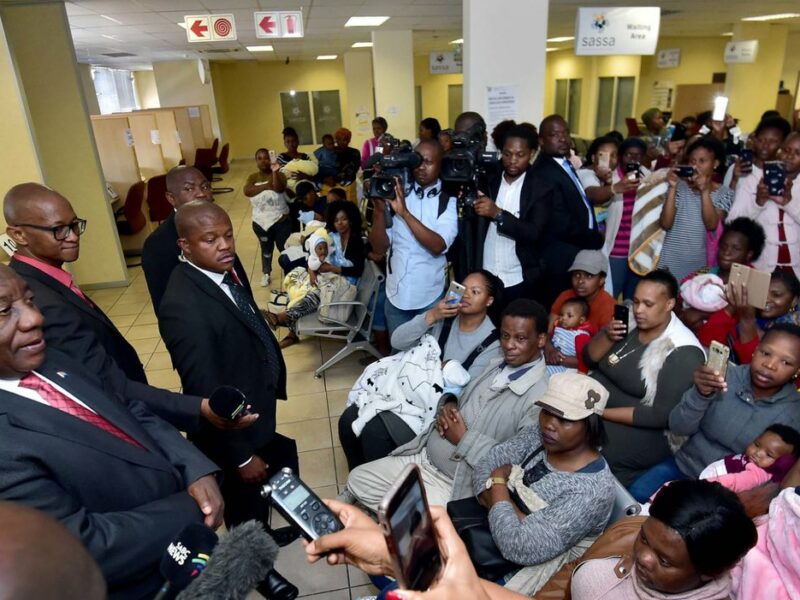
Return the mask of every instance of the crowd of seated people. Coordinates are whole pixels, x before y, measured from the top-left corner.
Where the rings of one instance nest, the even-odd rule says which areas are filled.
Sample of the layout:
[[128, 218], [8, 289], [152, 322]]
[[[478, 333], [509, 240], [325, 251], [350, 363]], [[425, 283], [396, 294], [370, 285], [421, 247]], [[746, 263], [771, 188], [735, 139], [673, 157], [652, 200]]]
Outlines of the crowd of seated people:
[[[176, 167], [167, 176], [167, 198], [176, 209], [146, 241], [143, 266], [159, 329], [186, 394], [175, 394], [149, 386], [136, 352], [63, 267], [78, 258], [80, 236], [87, 228], [65, 197], [39, 184], [18, 184], [5, 195], [3, 211], [18, 254], [0, 271], [0, 498], [48, 512], [82, 542], [102, 572], [113, 598], [144, 598], [155, 594], [159, 553], [185, 524], [199, 521], [210, 527], [259, 519], [283, 546], [298, 537], [293, 528], [273, 529], [259, 487], [282, 467], [299, 468], [295, 441], [276, 433], [276, 405], [287, 396], [282, 348], [300, 342], [296, 323], [359, 282], [370, 260], [387, 275], [375, 303], [374, 339], [387, 356], [364, 371], [383, 374], [386, 386], [354, 385], [337, 430], [351, 471], [339, 499], [328, 501], [346, 528], [307, 545], [310, 561], [351, 562], [373, 575], [394, 573], [381, 530], [352, 503], [374, 512], [401, 472], [412, 463], [420, 470], [445, 565], [429, 593], [386, 590], [386, 597], [557, 597], [594, 598], [750, 599], [768, 564], [774, 566], [774, 598], [793, 597], [800, 575], [785, 566], [772, 523], [798, 523], [800, 511], [794, 488], [800, 485], [800, 280], [800, 137], [781, 116], [766, 115], [749, 136], [730, 133], [735, 120], [702, 115], [671, 125], [653, 108], [644, 114], [645, 133], [628, 139], [613, 131], [596, 138], [579, 157], [567, 121], [551, 114], [538, 126], [505, 120], [489, 133], [480, 114], [465, 111], [448, 130], [426, 117], [413, 147], [420, 161], [390, 198], [373, 198], [358, 172], [392, 149], [386, 120], [378, 116], [361, 152], [350, 146], [352, 133], [342, 127], [324, 138], [312, 157], [299, 151], [300, 137], [290, 126], [282, 131], [286, 151], [256, 150], [256, 168], [244, 185], [261, 254], [261, 286], [270, 286], [277, 244], [288, 306], [272, 313], [256, 303], [237, 250], [231, 218], [213, 200], [210, 183], [193, 167]], [[475, 190], [455, 188], [441, 178], [454, 135], [467, 134], [487, 142], [490, 135], [500, 157]], [[480, 548], [453, 528], [447, 513], [465, 501], [477, 506], [489, 534]], [[239, 419], [212, 411], [209, 399], [223, 385], [241, 389], [251, 414]], [[429, 380], [428, 392], [414, 395], [388, 380], [421, 357], [428, 361], [418, 381]], [[735, 265], [768, 272], [767, 302], [757, 306], [747, 281], [732, 277]], [[273, 570], [257, 587], [266, 598], [292, 600], [299, 590]], [[620, 487], [626, 487], [647, 515], [611, 521]], [[503, 562], [502, 572], [485, 581], [477, 550], [494, 552]], [[779, 190], [764, 184], [765, 166], [783, 160], [787, 177]], [[728, 346], [729, 365], [707, 365], [708, 347]], [[291, 332], [280, 343], [271, 332], [281, 325]], [[751, 164], [741, 158], [744, 147], [753, 151]], [[451, 281], [463, 285], [455, 295], [447, 291]]]

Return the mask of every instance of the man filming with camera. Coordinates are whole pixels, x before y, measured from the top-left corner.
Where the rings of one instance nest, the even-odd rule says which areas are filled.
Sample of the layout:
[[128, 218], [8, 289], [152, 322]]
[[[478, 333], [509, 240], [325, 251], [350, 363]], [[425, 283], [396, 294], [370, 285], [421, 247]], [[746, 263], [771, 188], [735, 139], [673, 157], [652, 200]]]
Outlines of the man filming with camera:
[[369, 240], [374, 252], [387, 255], [386, 296], [386, 318], [389, 335], [399, 326], [431, 308], [443, 296], [446, 274], [446, 252], [457, 235], [456, 199], [442, 195], [442, 187], [439, 177], [442, 155], [441, 148], [437, 140], [424, 140], [415, 148], [421, 159], [420, 165], [413, 169], [409, 189], [405, 190], [400, 178], [396, 179], [393, 199], [373, 197], [374, 209], [373, 222]]

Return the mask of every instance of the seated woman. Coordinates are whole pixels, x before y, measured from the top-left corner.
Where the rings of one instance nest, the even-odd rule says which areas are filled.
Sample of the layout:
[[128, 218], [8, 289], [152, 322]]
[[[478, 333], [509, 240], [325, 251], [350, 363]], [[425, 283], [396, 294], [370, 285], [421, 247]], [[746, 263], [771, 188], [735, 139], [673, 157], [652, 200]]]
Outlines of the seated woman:
[[[475, 378], [486, 369], [489, 363], [501, 357], [499, 334], [487, 313], [502, 291], [503, 285], [499, 278], [487, 271], [480, 270], [469, 275], [463, 282], [466, 291], [460, 304], [452, 305], [444, 299], [431, 309], [406, 323], [394, 331], [391, 338], [393, 347], [405, 352], [418, 344], [425, 334], [430, 334], [439, 341], [442, 362], [457, 361], [468, 371], [471, 378]], [[353, 425], [359, 416], [360, 408], [354, 403], [345, 409], [339, 420], [339, 436], [350, 470], [364, 463], [383, 458], [396, 448], [412, 439], [429, 425], [430, 421], [421, 425], [414, 423], [415, 431], [403, 417], [390, 411], [382, 411], [367, 422], [358, 435], [354, 432]]]
[[694, 374], [694, 385], [684, 393], [680, 402], [669, 415], [669, 429], [675, 435], [690, 436], [673, 457], [669, 457], [642, 475], [629, 488], [635, 498], [642, 503], [664, 483], [672, 480], [698, 477], [706, 466], [731, 454], [740, 453], [769, 426], [778, 422], [800, 430], [800, 399], [795, 380], [800, 372], [800, 326], [780, 324], [769, 329], [757, 348], [751, 364], [731, 367], [724, 378], [707, 366], [698, 367]]
[[[541, 407], [538, 423], [527, 427], [508, 440], [495, 446], [476, 465], [473, 477], [474, 492], [489, 511], [489, 521], [494, 541], [504, 558], [519, 565], [538, 567], [520, 571], [509, 579], [509, 586], [533, 595], [564, 562], [580, 556], [593, 538], [603, 532], [611, 513], [614, 495], [614, 477], [600, 452], [605, 436], [601, 415], [608, 399], [608, 391], [594, 379], [578, 373], [568, 372], [551, 376], [547, 391], [534, 403]], [[512, 499], [510, 489], [513, 485], [519, 500]]]
[[[589, 549], [573, 576], [573, 564], [566, 565], [535, 597], [549, 599], [570, 597], [574, 600], [725, 600], [731, 597], [731, 570], [756, 543], [756, 529], [735, 494], [714, 483], [685, 481], [666, 488], [654, 502], [654, 513], [646, 519], [634, 517], [618, 522]], [[528, 597], [479, 578], [471, 564], [469, 554], [443, 509], [432, 506], [432, 514], [443, 565], [440, 576], [428, 592], [398, 591], [392, 597], [407, 600], [433, 600], [437, 598], [469, 598], [477, 600], [524, 600]], [[306, 546], [307, 559], [312, 563], [326, 557], [329, 564], [352, 564], [372, 575], [393, 573], [392, 561], [381, 529], [372, 519], [352, 506], [329, 500], [328, 504], [345, 525], [344, 530], [318, 539]]]
[[[363, 273], [366, 257], [366, 252], [361, 233], [361, 216], [356, 205], [348, 201], [339, 200], [328, 205], [326, 229], [334, 242], [328, 261], [321, 264], [318, 273], [334, 273], [347, 278], [350, 283], [356, 284]], [[298, 319], [317, 310], [319, 306], [319, 291], [316, 291], [316, 301], [303, 302], [288, 310], [277, 314], [268, 312], [264, 314], [272, 328], [282, 326], [290, 328], [290, 332], [281, 342], [282, 349], [300, 340], [293, 328]]]
[[670, 412], [691, 385], [694, 371], [705, 359], [703, 350], [695, 337], [672, 312], [676, 301], [678, 286], [673, 276], [663, 271], [653, 271], [641, 279], [635, 290], [632, 310], [636, 327], [627, 332], [627, 324], [614, 320], [584, 348], [584, 359], [592, 374], [611, 393], [603, 416], [610, 442], [602, 450], [617, 478], [625, 485], [629, 485], [642, 473], [670, 456], [670, 447], [665, 433]]
[[[704, 346], [709, 346], [713, 333], [705, 328], [706, 324], [714, 315], [719, 310], [710, 310], [715, 301], [727, 303], [724, 298], [724, 287], [728, 282], [731, 267], [734, 263], [749, 265], [759, 257], [765, 245], [765, 234], [760, 225], [751, 219], [740, 217], [725, 224], [718, 246], [716, 265], [689, 276], [681, 282], [682, 309], [680, 313], [681, 320], [693, 331]], [[709, 286], [724, 286], [713, 290], [705, 289]]]
[[725, 308], [712, 314], [698, 332], [698, 336], [702, 344], [709, 345], [712, 340], [728, 345], [733, 349], [732, 359], [736, 362], [743, 364], [749, 363], [758, 344], [765, 331], [774, 325], [783, 323], [800, 324], [800, 281], [791, 273], [784, 271], [774, 271], [771, 277], [766, 307], [758, 310], [748, 304], [743, 286], [726, 285], [726, 297], [729, 303]]

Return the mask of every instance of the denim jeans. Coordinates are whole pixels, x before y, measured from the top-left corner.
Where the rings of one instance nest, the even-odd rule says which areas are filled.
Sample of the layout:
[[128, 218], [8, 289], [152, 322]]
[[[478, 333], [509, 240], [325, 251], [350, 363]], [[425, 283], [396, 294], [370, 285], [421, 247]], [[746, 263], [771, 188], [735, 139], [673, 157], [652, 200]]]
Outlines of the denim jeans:
[[442, 296], [440, 296], [430, 304], [422, 308], [416, 309], [406, 310], [395, 307], [387, 297], [385, 303], [385, 309], [386, 325], [390, 336], [396, 328], [409, 321], [418, 315], [426, 312], [440, 301]]
[[654, 466], [637, 478], [627, 489], [639, 503], [647, 502], [652, 495], [665, 483], [676, 480], [690, 479], [689, 477], [681, 471], [673, 456]]
[[621, 293], [624, 300], [632, 299], [637, 284], [641, 278], [630, 269], [627, 258], [618, 257], [611, 257], [609, 261], [612, 281], [613, 293], [615, 300]]

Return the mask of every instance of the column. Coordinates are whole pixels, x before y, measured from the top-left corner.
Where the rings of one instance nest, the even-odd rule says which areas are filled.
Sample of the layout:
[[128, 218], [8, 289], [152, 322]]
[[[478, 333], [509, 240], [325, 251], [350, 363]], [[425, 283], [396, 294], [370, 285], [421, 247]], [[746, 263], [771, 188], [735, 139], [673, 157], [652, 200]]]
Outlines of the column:
[[375, 106], [377, 115], [384, 117], [388, 123], [388, 130], [395, 138], [412, 140], [416, 139], [418, 130], [415, 112], [414, 67], [413, 62], [413, 39], [411, 30], [403, 31], [372, 31], [373, 51], [373, 67], [375, 91]]
[[517, 93], [518, 121], [528, 121], [538, 125], [544, 116], [545, 61], [549, 0], [497, 0], [493, 2], [482, 0], [463, 0], [464, 62], [464, 110], [476, 111], [489, 120], [487, 101], [487, 87], [492, 86], [513, 86]]
[[739, 124], [743, 131], [752, 131], [758, 123], [760, 116], [765, 110], [774, 109], [782, 73], [783, 58], [786, 52], [788, 29], [787, 25], [755, 22], [740, 22], [734, 24], [732, 41], [758, 40], [758, 50], [755, 62], [729, 64], [727, 70], [725, 93], [730, 99], [728, 111], [739, 119]]
[[[79, 284], [86, 286], [122, 285], [127, 283], [127, 273], [111, 206], [106, 197], [105, 185], [89, 120], [65, 9], [63, 2], [45, 2], [36, 4], [0, 6], [0, 17], [14, 66], [22, 103], [27, 109], [27, 127], [32, 137], [44, 183], [61, 193], [70, 200], [77, 214], [88, 221], [88, 229], [81, 241], [81, 257], [71, 268]], [[13, 146], [16, 140], [3, 138], [3, 144]], [[31, 178], [20, 174], [17, 183]]]
[[372, 54], [368, 49], [347, 51], [343, 57], [347, 95], [346, 112], [343, 119], [346, 127], [350, 129], [353, 135], [352, 146], [360, 150], [363, 141], [372, 138], [371, 121], [375, 117]]

